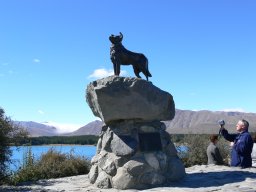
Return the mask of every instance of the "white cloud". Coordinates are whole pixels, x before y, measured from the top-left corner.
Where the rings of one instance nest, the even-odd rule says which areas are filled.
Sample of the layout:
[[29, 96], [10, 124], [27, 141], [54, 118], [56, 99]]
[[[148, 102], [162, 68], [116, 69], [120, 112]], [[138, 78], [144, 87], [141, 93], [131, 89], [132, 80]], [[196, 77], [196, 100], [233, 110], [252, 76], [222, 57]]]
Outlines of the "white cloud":
[[232, 108], [228, 109], [224, 109], [220, 111], [229, 112], [247, 112], [243, 109], [241, 108]]
[[33, 62], [36, 63], [40, 63], [40, 60], [38, 59], [34, 59]]
[[40, 110], [38, 110], [38, 112], [39, 114], [44, 115], [45, 114], [44, 111]]
[[[97, 69], [93, 71], [94, 72], [87, 77], [90, 79], [96, 79], [105, 77], [109, 76], [114, 75], [114, 71], [112, 70], [107, 69], [103, 68], [99, 68], [101, 69]], [[127, 72], [122, 70], [121, 69], [120, 76], [128, 75], [127, 74]]]
[[45, 122], [41, 123], [44, 124], [48, 126], [53, 126], [57, 128], [57, 132], [60, 133], [66, 133], [75, 131], [85, 125], [77, 124], [59, 123], [55, 122], [49, 121], [51, 122]]

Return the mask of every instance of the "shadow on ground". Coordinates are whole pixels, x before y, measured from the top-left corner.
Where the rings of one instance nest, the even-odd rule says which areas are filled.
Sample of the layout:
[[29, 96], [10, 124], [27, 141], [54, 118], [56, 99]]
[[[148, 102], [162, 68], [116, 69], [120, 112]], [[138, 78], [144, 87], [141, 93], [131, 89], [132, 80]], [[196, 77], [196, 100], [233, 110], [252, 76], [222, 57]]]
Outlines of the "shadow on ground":
[[[246, 171], [217, 171], [212, 172], [192, 173], [187, 173], [187, 176], [183, 179], [179, 181], [169, 183], [163, 186], [156, 186], [156, 188], [159, 187], [167, 188], [170, 187], [177, 187], [181, 189], [184, 188], [188, 188], [192, 189], [196, 191], [196, 187], [197, 188], [220, 187], [224, 185], [229, 184], [229, 185], [235, 183], [243, 182], [247, 180], [255, 180], [255, 185], [256, 183], [256, 174], [252, 172]], [[47, 192], [50, 190], [44, 189], [44, 187], [49, 186], [53, 186], [59, 183], [63, 183], [65, 181], [61, 180], [41, 180], [34, 183], [27, 183], [22, 186], [15, 186], [17, 187], [11, 186], [0, 186], [0, 192], [32, 192], [30, 191], [37, 192]], [[32, 187], [35, 183], [36, 187], [36, 188], [31, 189], [30, 186]], [[56, 190], [51, 190], [49, 191], [53, 192]], [[93, 190], [91, 191], [97, 191], [97, 189]], [[89, 182], [88, 185], [90, 185]]]
[[230, 184], [245, 181], [247, 178], [256, 179], [256, 174], [251, 172], [241, 171], [221, 171], [219, 172], [196, 173], [188, 173], [186, 177], [180, 181], [170, 183], [170, 187], [198, 188], [201, 187], [215, 187], [222, 186], [226, 184]]
[[[52, 180], [54, 181], [44, 180], [39, 180], [41, 181], [31, 182], [26, 182], [19, 184], [21, 185], [13, 186], [0, 186], [0, 192], [48, 192], [49, 190], [43, 189], [46, 186], [51, 186], [56, 184], [57, 183], [61, 183], [60, 181]], [[30, 187], [34, 185], [38, 185], [40, 187], [33, 188], [33, 189]], [[55, 190], [50, 190], [52, 192], [55, 192]]]
[[33, 192], [31, 191], [36, 192], [43, 192], [43, 190], [41, 189], [33, 189], [32, 191], [32, 189], [28, 187], [16, 186], [4, 186], [6, 187], [0, 186], [0, 192]]

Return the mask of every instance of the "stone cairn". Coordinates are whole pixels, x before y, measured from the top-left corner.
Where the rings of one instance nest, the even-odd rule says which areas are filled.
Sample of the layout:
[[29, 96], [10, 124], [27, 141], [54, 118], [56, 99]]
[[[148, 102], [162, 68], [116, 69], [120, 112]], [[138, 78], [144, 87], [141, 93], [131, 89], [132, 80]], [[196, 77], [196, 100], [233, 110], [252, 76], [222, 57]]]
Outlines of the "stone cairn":
[[88, 175], [91, 183], [100, 188], [133, 189], [143, 189], [162, 185], [171, 181], [177, 181], [185, 176], [185, 169], [181, 160], [178, 158], [176, 149], [170, 139], [169, 134], [165, 131], [166, 127], [161, 121], [173, 119], [175, 114], [175, 106], [172, 96], [168, 93], [158, 88], [151, 83], [141, 79], [115, 76], [111, 76], [90, 83], [87, 87], [86, 94], [86, 100], [95, 116], [100, 117], [104, 124], [98, 141], [96, 155], [91, 159], [92, 166]]

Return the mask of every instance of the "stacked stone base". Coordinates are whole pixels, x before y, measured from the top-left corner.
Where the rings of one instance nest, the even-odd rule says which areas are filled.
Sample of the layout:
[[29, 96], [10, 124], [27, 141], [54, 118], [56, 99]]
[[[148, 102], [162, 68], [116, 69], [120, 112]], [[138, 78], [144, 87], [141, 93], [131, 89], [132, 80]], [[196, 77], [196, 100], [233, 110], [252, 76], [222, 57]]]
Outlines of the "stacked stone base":
[[90, 83], [87, 87], [86, 92], [86, 100], [94, 115], [100, 118], [107, 125], [102, 127], [102, 132], [97, 147], [97, 153], [92, 160], [92, 166], [89, 175], [90, 182], [101, 188], [134, 189], [143, 189], [163, 185], [170, 181], [175, 181], [181, 179], [185, 174], [185, 169], [182, 162], [178, 157], [175, 147], [171, 141], [169, 134], [165, 131], [166, 127], [161, 121], [170, 120], [174, 118], [175, 114], [175, 105], [172, 95], [162, 90], [155, 86], [150, 82], [137, 78], [110, 76]]
[[113, 122], [107, 126], [103, 126], [99, 141], [97, 147], [97, 153], [91, 161], [92, 165], [89, 175], [90, 182], [101, 188], [133, 189], [142, 189], [162, 185], [170, 181], [175, 181], [181, 179], [185, 174], [185, 169], [180, 159], [178, 158], [176, 149], [172, 142], [171, 142], [169, 134], [165, 130], [165, 124], [159, 121], [146, 122], [137, 120], [121, 120], [119, 121]]

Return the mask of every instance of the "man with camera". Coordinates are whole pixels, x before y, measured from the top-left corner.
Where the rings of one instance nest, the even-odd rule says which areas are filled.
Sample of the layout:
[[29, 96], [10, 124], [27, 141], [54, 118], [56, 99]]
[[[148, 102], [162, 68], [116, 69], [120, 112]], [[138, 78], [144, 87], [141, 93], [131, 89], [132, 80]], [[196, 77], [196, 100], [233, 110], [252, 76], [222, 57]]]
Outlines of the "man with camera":
[[221, 126], [220, 130], [220, 134], [227, 140], [234, 143], [232, 147], [231, 156], [231, 166], [239, 167], [243, 168], [247, 168], [252, 166], [252, 159], [251, 155], [253, 146], [253, 141], [251, 136], [248, 131], [249, 125], [248, 121], [241, 119], [243, 120], [239, 120], [236, 126], [237, 134], [229, 134], [227, 130], [224, 127], [225, 123], [223, 120], [219, 121], [220, 126]]

